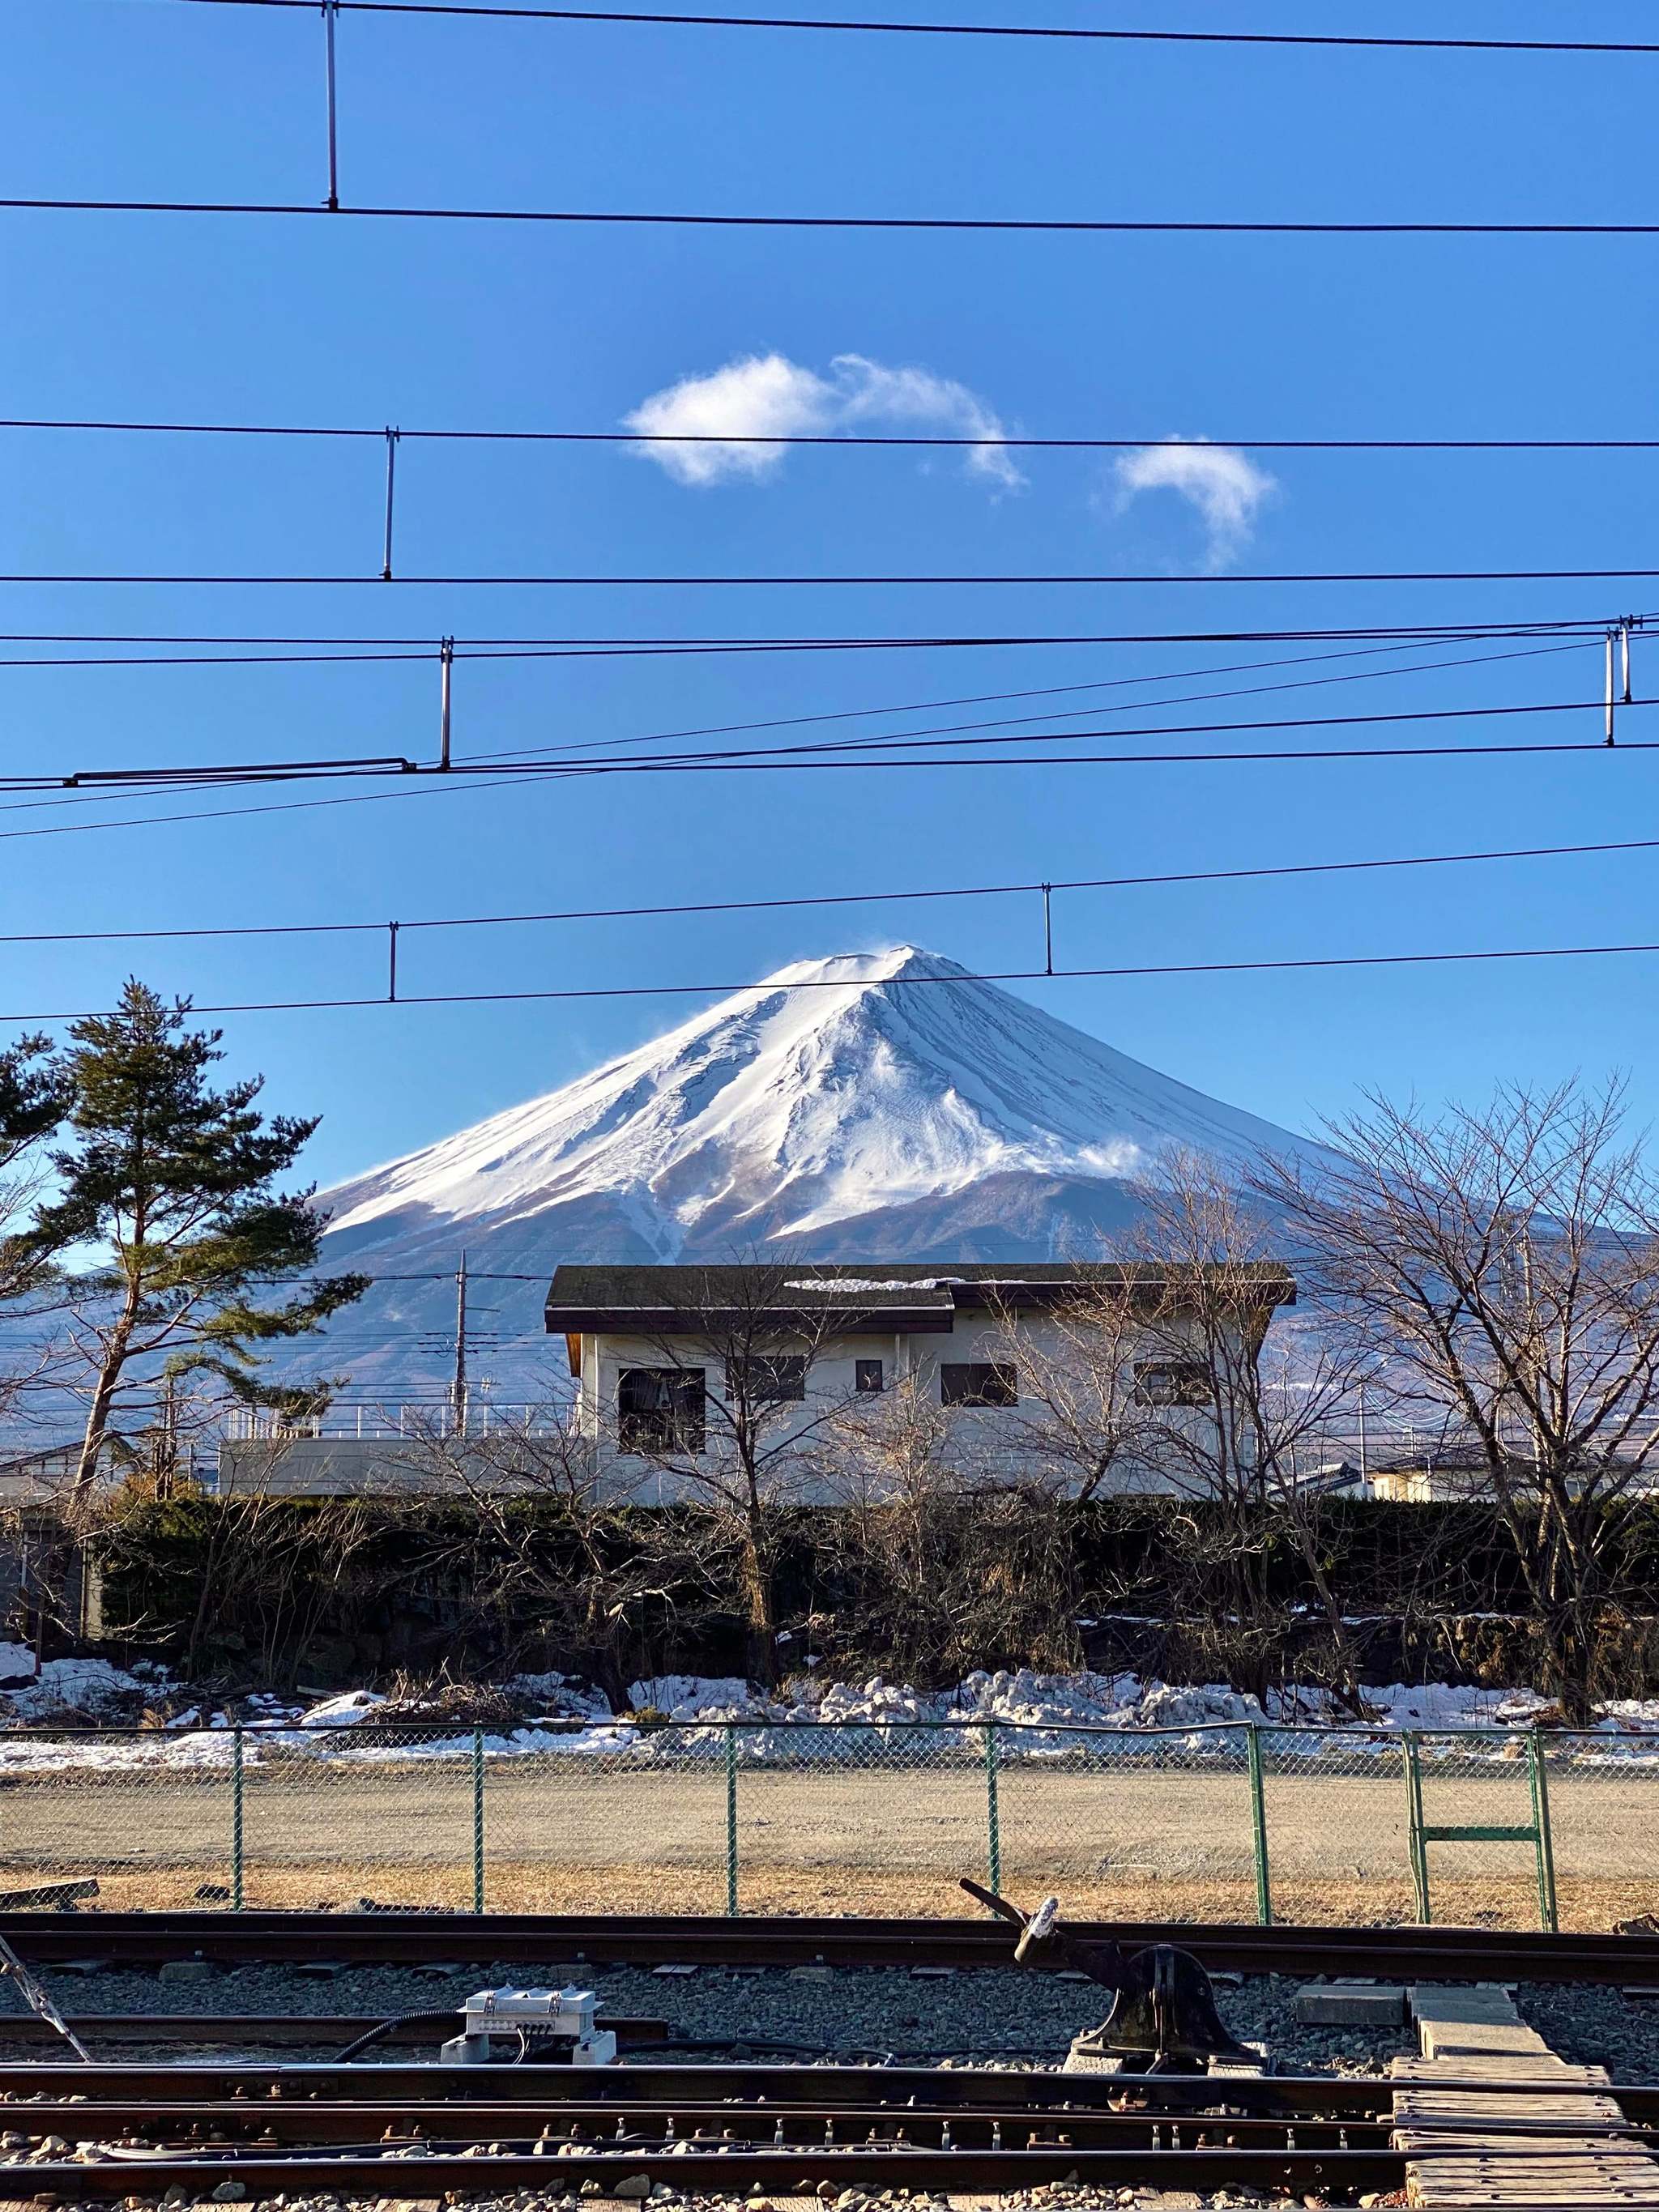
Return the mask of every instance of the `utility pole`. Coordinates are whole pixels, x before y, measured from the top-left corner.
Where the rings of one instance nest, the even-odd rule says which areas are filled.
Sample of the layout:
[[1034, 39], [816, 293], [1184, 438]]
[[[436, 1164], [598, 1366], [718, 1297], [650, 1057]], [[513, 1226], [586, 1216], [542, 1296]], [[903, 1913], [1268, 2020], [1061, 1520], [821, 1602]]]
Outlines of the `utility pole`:
[[464, 1249], [457, 1273], [457, 1300], [455, 1336], [455, 1364], [452, 1394], [453, 1411], [456, 1433], [465, 1434], [467, 1419], [468, 1388], [466, 1369], [466, 1330], [467, 1279], [466, 1255]]

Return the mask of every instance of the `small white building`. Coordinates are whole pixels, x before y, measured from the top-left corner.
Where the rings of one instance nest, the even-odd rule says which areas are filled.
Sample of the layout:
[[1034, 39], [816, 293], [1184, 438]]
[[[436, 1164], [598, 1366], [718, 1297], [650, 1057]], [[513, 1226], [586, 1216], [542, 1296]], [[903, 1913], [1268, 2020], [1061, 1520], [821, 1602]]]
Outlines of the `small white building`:
[[[561, 1266], [553, 1277], [544, 1314], [548, 1333], [562, 1336], [580, 1395], [579, 1420], [608, 1474], [661, 1498], [676, 1495], [671, 1469], [728, 1450], [735, 1421], [764, 1406], [771, 1445], [819, 1430], [902, 1386], [912, 1401], [938, 1406], [948, 1423], [951, 1453], [964, 1468], [1019, 1474], [1030, 1455], [1036, 1419], [1021, 1377], [1028, 1365], [1053, 1378], [1069, 1330], [1075, 1348], [1079, 1312], [1115, 1329], [1114, 1376], [1141, 1405], [1176, 1409], [1164, 1420], [1205, 1420], [1211, 1397], [1206, 1368], [1181, 1356], [1182, 1271], [1152, 1263], [876, 1263], [736, 1267]], [[1239, 1336], [1259, 1342], [1276, 1308], [1294, 1302], [1295, 1283], [1286, 1270], [1274, 1264], [1249, 1271], [1236, 1317]], [[1163, 1488], [1153, 1470], [1124, 1464], [1112, 1488]], [[1146, 1344], [1136, 1345], [1137, 1316], [1145, 1316]]]

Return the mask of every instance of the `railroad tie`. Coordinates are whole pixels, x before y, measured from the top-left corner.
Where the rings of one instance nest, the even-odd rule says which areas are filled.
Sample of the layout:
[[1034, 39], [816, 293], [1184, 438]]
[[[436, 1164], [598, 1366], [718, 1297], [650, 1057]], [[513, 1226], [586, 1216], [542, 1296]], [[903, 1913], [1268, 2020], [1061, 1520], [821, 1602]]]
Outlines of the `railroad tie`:
[[[1568, 2065], [1520, 2018], [1511, 1996], [1498, 1984], [1464, 1989], [1413, 1987], [1409, 1996], [1423, 2056], [1394, 2062], [1394, 2146], [1407, 2154], [1407, 2202], [1449, 2212], [1504, 2212], [1509, 2207], [1593, 2205], [1659, 2209], [1659, 2166], [1641, 2146], [1611, 2089], [1605, 2068]], [[1559, 2083], [1559, 2094], [1519, 2093], [1504, 2084], [1542, 2081]]]

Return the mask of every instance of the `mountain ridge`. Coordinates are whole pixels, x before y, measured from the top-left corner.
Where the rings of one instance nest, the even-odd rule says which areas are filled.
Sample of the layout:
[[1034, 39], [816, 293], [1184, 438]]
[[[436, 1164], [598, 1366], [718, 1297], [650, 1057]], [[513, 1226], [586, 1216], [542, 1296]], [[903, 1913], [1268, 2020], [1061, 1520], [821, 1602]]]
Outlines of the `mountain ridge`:
[[1088, 1258], [1133, 1223], [1131, 1180], [1172, 1143], [1243, 1166], [1265, 1151], [1302, 1148], [1291, 1133], [1162, 1074], [933, 952], [909, 945], [793, 963], [574, 1081], [319, 1194], [331, 1217], [324, 1261], [380, 1275], [453, 1275], [450, 1281], [381, 1281], [340, 1330], [354, 1344], [353, 1395], [409, 1389], [453, 1363], [454, 1271], [464, 1249], [476, 1276], [498, 1278], [471, 1350], [474, 1374], [492, 1373], [498, 1398], [542, 1395], [556, 1368], [539, 1328], [542, 1285], [560, 1261], [711, 1261], [770, 1252], [793, 1260]]

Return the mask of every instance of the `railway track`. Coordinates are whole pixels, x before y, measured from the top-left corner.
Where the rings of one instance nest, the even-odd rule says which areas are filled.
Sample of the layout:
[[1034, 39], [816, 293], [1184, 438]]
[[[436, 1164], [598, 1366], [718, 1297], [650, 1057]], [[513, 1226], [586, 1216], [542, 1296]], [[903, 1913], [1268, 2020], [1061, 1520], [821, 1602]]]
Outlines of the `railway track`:
[[[28, 2155], [15, 2191], [111, 2199], [179, 2187], [199, 2197], [231, 2181], [253, 2197], [324, 2189], [384, 2199], [596, 2184], [596, 2194], [664, 2182], [684, 2194], [817, 2193], [901, 2186], [943, 2195], [1016, 2190], [1052, 2181], [1208, 2191], [1241, 2187], [1343, 2198], [1402, 2186], [1407, 2157], [1393, 2142], [1392, 2084], [1378, 2078], [1143, 2077], [888, 2068], [406, 2066], [38, 2066], [0, 2068], [0, 2156], [45, 2143], [82, 2147], [82, 2157]], [[1659, 2084], [1620, 2091], [1622, 2140], [1639, 2148], [1659, 2132]], [[1521, 2118], [1504, 2130], [1514, 2156], [1537, 2168], [1536, 2130]], [[1513, 2094], [1548, 2100], [1558, 2081], [1517, 2082]]]
[[[28, 1962], [45, 1966], [91, 1958], [124, 1967], [193, 1957], [228, 1965], [326, 1960], [338, 1963], [509, 1962], [553, 1969], [606, 1963], [653, 1964], [1003, 1966], [1010, 1961], [1008, 1930], [990, 1920], [475, 1914], [384, 1911], [351, 1914], [219, 1911], [194, 1912], [15, 1912], [0, 1914], [0, 1932]], [[1115, 1922], [1069, 1923], [1084, 1940], [1115, 1938], [1127, 1949], [1171, 1942], [1194, 1953], [1211, 1972], [1375, 1976], [1391, 1978], [1659, 1984], [1659, 1935], [1560, 1934], [1447, 1927], [1312, 1927]]]
[[[746, 2198], [905, 2190], [943, 2197], [1012, 2192], [1051, 2183], [1212, 2193], [1241, 2190], [1343, 2203], [1413, 2189], [1415, 2201], [1459, 2206], [1474, 2141], [1482, 2208], [1659, 2207], [1659, 2082], [1613, 2087], [1595, 2069], [1566, 2069], [1532, 2035], [1536, 2057], [1504, 2059], [1496, 2106], [1491, 2067], [1437, 2068], [1433, 2092], [1451, 2118], [1413, 2115], [1408, 2148], [1400, 2131], [1399, 2078], [1233, 2072], [1183, 2077], [901, 2064], [680, 2063], [663, 2021], [614, 2020], [629, 2063], [616, 2065], [409, 2063], [410, 2041], [432, 2048], [459, 2020], [440, 2010], [392, 2033], [404, 2051], [356, 2064], [280, 2055], [350, 2044], [370, 2023], [343, 2015], [90, 2015], [74, 2023], [94, 2061], [72, 2064], [42, 2021], [0, 2023], [0, 2036], [43, 2055], [0, 2065], [0, 2197], [102, 2201], [317, 2195], [404, 2202], [508, 2194]], [[514, 1962], [550, 1982], [610, 1962], [783, 1968], [808, 1962], [854, 1970], [845, 2004], [855, 2021], [860, 1967], [1006, 1967], [1010, 1934], [996, 1922], [228, 1912], [139, 1914], [21, 1911], [0, 1915], [0, 1932], [30, 1966], [149, 1966], [190, 1956], [224, 1964]], [[1449, 1928], [1293, 1928], [1102, 1923], [1073, 1932], [1115, 1938], [1127, 1948], [1173, 1940], [1218, 1972], [1371, 1976], [1398, 1982], [1659, 1984], [1659, 1936], [1542, 1935]], [[179, 2049], [179, 2059], [109, 2063], [122, 2042]]]

